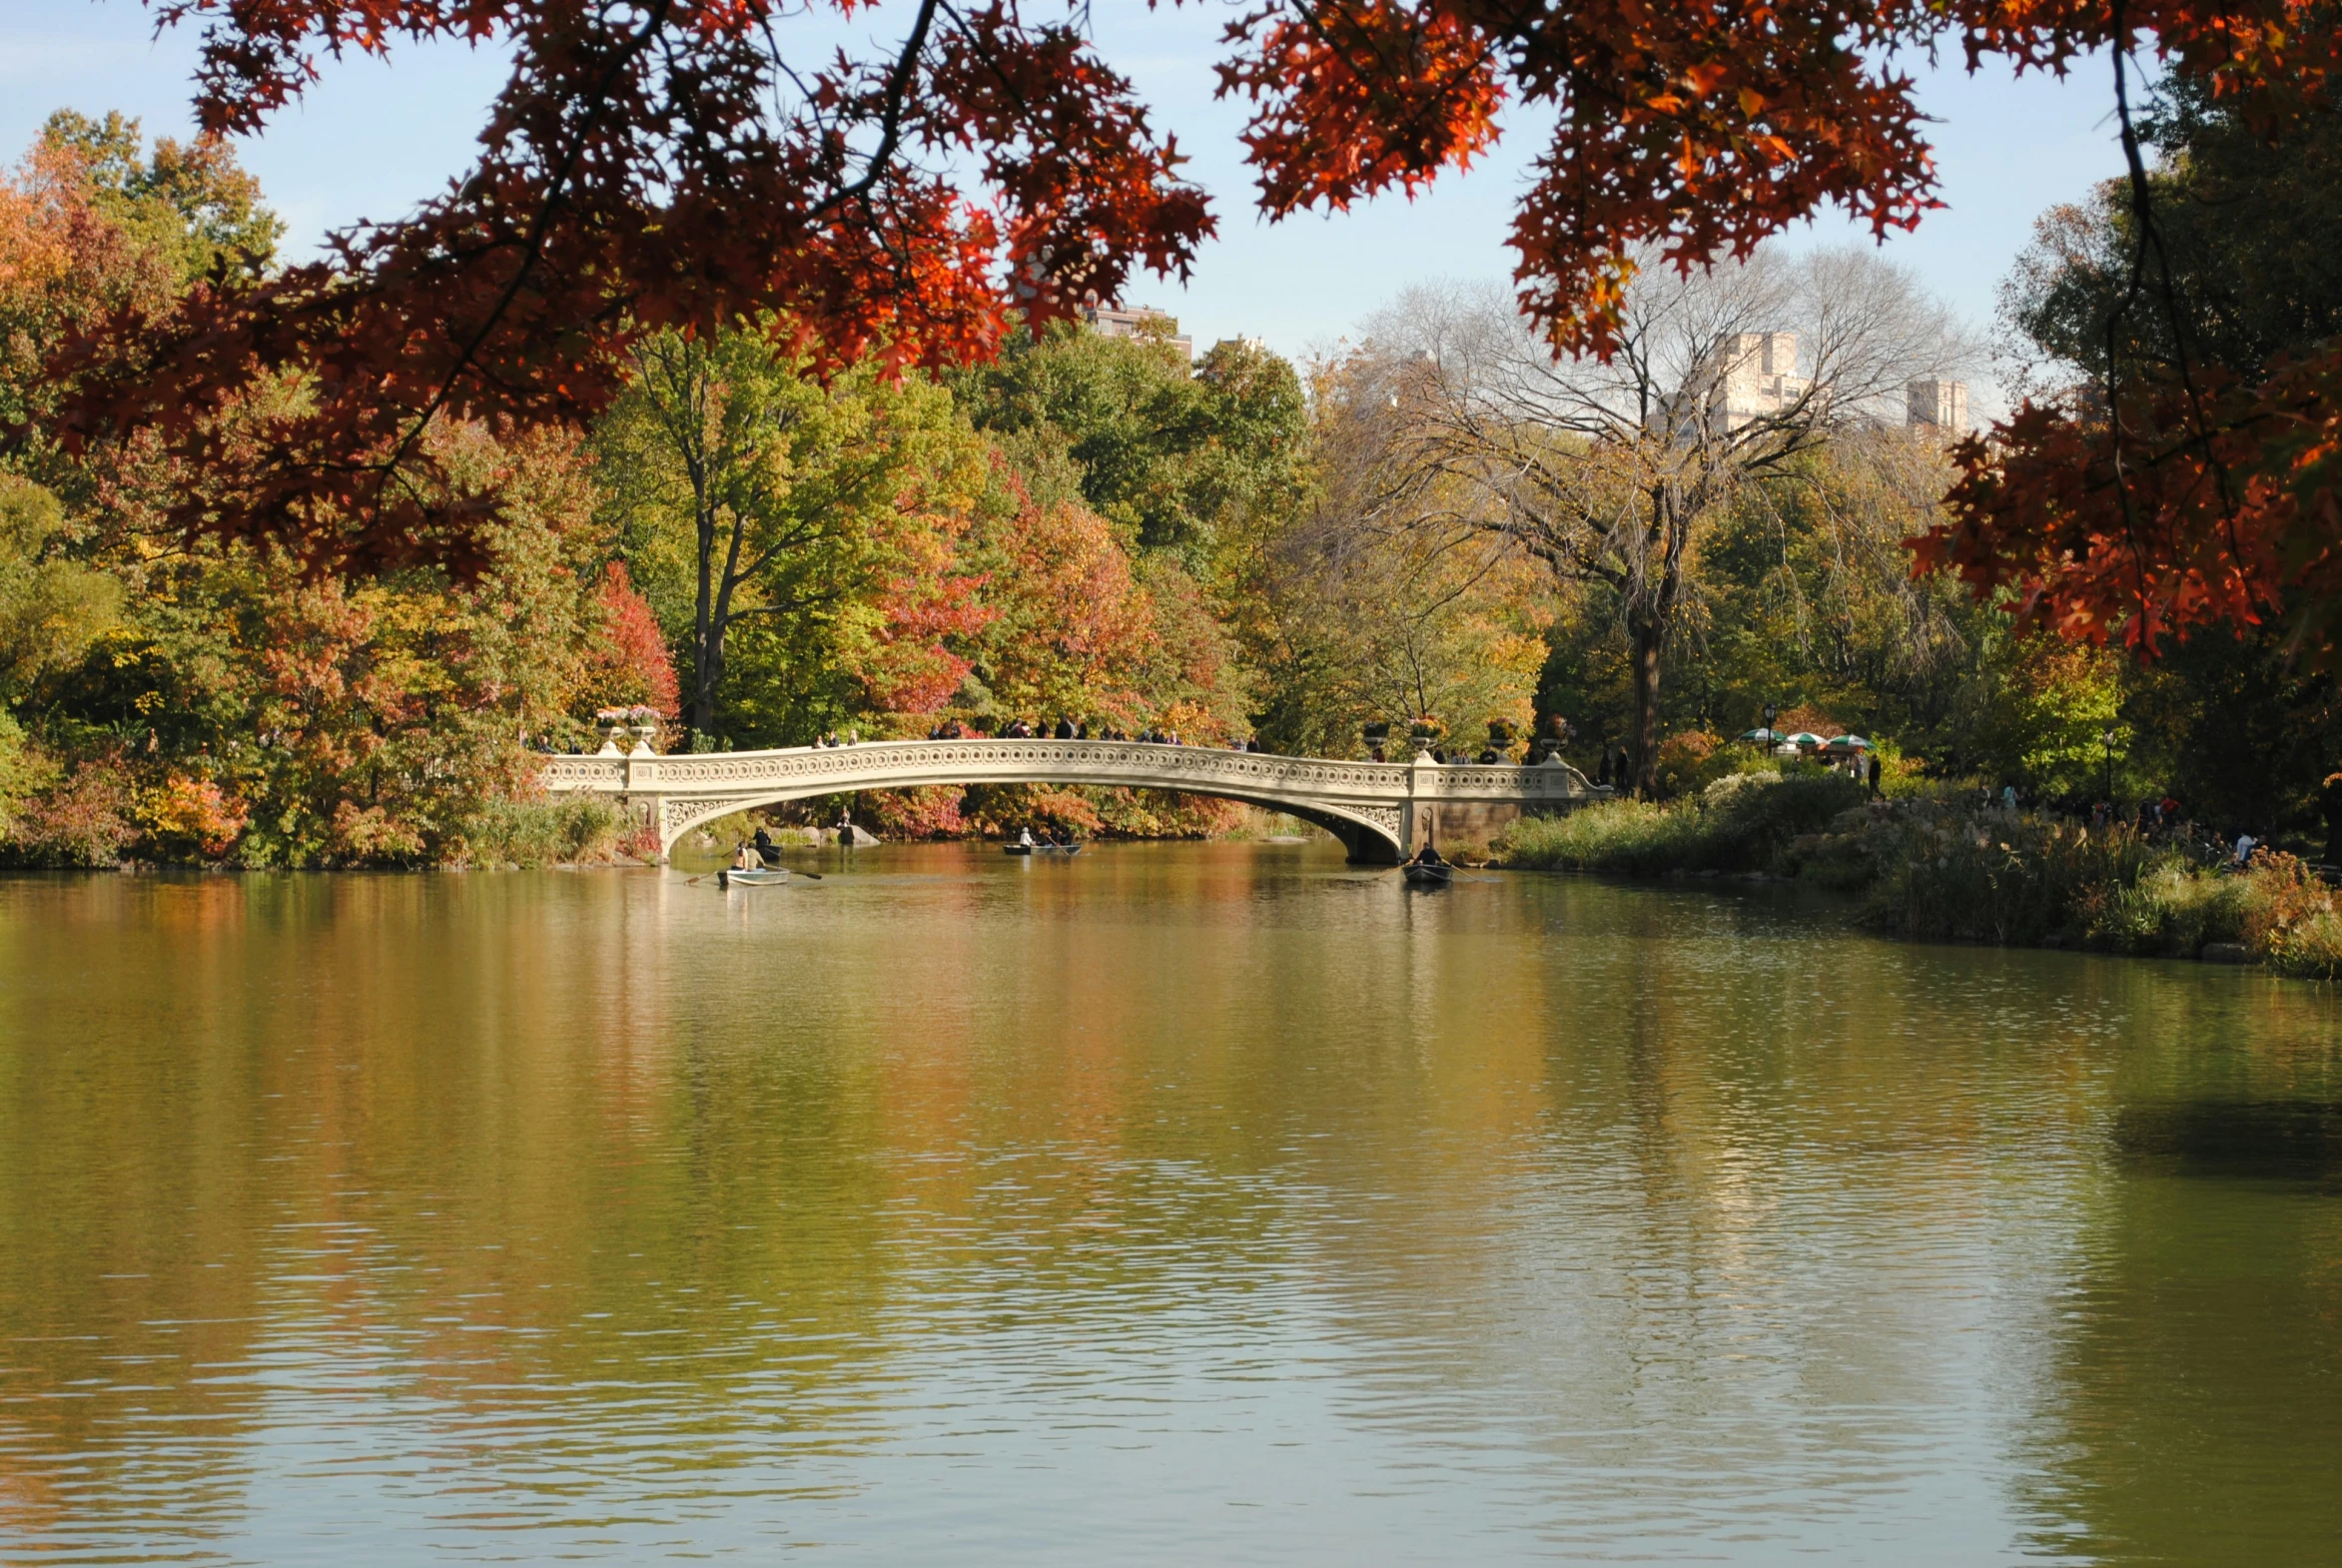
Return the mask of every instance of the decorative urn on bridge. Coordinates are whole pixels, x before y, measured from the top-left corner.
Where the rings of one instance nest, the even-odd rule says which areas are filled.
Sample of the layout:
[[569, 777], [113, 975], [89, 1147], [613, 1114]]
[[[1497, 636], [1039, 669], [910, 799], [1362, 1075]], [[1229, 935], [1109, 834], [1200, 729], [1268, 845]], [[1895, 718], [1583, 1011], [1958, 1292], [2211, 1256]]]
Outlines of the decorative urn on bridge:
[[1528, 761], [1532, 764], [1564, 765], [1563, 751], [1566, 745], [1577, 733], [1575, 726], [1562, 715], [1556, 714], [1549, 719], [1547, 738], [1532, 742]]
[[629, 710], [624, 708], [604, 708], [595, 713], [594, 723], [604, 731], [605, 741], [596, 755], [605, 756], [624, 756], [629, 748], [623, 740], [629, 732]]
[[632, 755], [657, 755], [655, 743], [664, 715], [660, 709], [645, 705], [637, 705], [626, 710], [627, 727], [634, 738]]
[[655, 742], [665, 715], [659, 708], [644, 705], [599, 709], [595, 715], [595, 723], [604, 730], [605, 740], [597, 756], [656, 755]]

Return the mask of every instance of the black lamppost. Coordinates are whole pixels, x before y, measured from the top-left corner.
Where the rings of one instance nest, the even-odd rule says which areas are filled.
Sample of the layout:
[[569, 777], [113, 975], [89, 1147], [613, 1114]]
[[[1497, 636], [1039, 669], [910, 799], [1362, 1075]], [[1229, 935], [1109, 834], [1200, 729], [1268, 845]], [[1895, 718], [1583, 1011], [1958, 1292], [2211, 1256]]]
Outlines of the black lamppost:
[[2113, 806], [2111, 783], [2111, 749], [2117, 738], [2117, 732], [2112, 728], [2107, 728], [2101, 735], [2104, 759], [2104, 794], [2111, 814]]
[[1763, 708], [1765, 745], [1769, 754], [1777, 739], [1772, 727], [1779, 711], [1775, 704], [1768, 702]]

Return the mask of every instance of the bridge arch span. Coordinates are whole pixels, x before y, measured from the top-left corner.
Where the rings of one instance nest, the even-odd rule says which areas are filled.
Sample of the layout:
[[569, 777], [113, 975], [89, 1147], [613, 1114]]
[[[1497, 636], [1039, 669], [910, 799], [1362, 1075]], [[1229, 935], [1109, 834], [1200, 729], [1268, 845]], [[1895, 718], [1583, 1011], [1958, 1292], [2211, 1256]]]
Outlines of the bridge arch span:
[[[1370, 819], [1365, 813], [1328, 805], [1237, 794], [1225, 789], [1187, 788], [1183, 793], [1204, 794], [1286, 813], [1332, 833], [1343, 844], [1351, 861], [1393, 864], [1402, 857], [1399, 812], [1389, 813], [1393, 821]], [[852, 791], [919, 788], [920, 784], [892, 783], [796, 788], [754, 797], [727, 798], [713, 803], [671, 798], [660, 801], [661, 852], [671, 852], [673, 845], [694, 829], [733, 812]], [[1106, 782], [1053, 777], [1048, 779], [988, 780], [981, 782], [1073, 784]], [[1118, 781], [1113, 787], [1169, 788]], [[929, 781], [963, 787], [967, 780]]]
[[548, 757], [541, 780], [553, 793], [595, 793], [649, 805], [665, 853], [692, 828], [732, 812], [791, 800], [864, 790], [1025, 783], [1160, 789], [1221, 797], [1291, 814], [1335, 833], [1355, 860], [1388, 862], [1405, 856], [1441, 811], [1561, 809], [1607, 795], [1566, 764], [1442, 766], [1423, 756], [1408, 764], [1360, 762], [1124, 741], [1028, 739], [968, 739], [868, 743], [845, 747], [663, 756], [647, 753]]

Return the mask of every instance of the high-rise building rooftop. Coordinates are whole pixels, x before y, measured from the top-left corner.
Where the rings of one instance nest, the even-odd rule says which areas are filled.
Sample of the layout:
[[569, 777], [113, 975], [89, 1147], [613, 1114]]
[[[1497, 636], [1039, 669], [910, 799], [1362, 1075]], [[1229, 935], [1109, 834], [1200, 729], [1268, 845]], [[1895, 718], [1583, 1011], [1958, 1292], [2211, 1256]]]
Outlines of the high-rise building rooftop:
[[1928, 379], [1911, 381], [1907, 386], [1907, 423], [1914, 426], [1932, 426], [1952, 437], [1965, 435], [1969, 428], [1966, 385], [1962, 382]]
[[1168, 313], [1149, 307], [1126, 309], [1119, 307], [1097, 307], [1085, 312], [1087, 322], [1104, 337], [1130, 339], [1158, 336], [1177, 348], [1185, 359], [1192, 363], [1195, 348], [1191, 339], [1178, 333], [1178, 320]]

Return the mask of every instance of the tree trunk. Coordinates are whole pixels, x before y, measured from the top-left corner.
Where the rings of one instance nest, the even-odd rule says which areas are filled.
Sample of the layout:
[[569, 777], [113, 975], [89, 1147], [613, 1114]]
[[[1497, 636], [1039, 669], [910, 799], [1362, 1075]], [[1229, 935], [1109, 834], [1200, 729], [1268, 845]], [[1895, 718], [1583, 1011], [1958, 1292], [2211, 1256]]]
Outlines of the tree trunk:
[[1636, 796], [1647, 799], [1655, 792], [1658, 739], [1658, 703], [1661, 681], [1661, 655], [1667, 627], [1654, 618], [1630, 616], [1628, 626], [1630, 636], [1633, 707], [1630, 729], [1633, 786]]
[[707, 486], [702, 466], [693, 460], [688, 464], [693, 486], [697, 553], [693, 645], [692, 750], [703, 750], [712, 741], [717, 686], [721, 667], [721, 627], [715, 621], [717, 610], [714, 577], [715, 517], [706, 497]]
[[727, 530], [724, 557], [719, 566], [713, 559], [716, 526], [711, 512], [701, 530], [700, 603], [695, 661], [699, 685], [694, 704], [696, 732], [707, 737], [710, 746], [718, 729], [724, 698], [725, 646], [734, 595], [742, 580], [740, 565], [745, 522], [736, 510]]
[[[695, 736], [706, 736], [708, 745], [713, 745], [718, 723], [717, 705], [724, 674], [724, 657], [720, 627], [701, 649], [698, 663], [700, 690], [694, 704], [693, 724]], [[694, 749], [704, 749], [695, 741]]]

